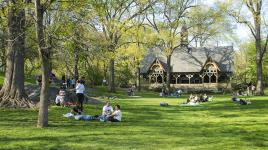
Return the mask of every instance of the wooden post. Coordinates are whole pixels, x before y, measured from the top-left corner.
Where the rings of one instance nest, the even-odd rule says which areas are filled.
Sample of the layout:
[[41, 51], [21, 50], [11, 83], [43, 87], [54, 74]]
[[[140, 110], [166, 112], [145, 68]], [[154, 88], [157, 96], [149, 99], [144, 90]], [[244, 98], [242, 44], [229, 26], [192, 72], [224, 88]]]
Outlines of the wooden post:
[[209, 77], [209, 83], [211, 83], [211, 78], [213, 74], [214, 73], [207, 73], [207, 74]]
[[176, 80], [176, 84], [178, 84], [178, 78], [180, 78], [180, 75], [177, 75]]
[[189, 84], [191, 84], [191, 78], [194, 76], [190, 74], [185, 76], [189, 79]]

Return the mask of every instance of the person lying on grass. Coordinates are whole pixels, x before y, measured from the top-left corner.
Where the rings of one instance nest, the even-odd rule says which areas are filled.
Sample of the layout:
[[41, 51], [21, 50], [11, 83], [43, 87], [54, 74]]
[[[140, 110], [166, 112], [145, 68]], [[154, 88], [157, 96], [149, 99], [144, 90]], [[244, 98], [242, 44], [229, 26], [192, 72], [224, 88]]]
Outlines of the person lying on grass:
[[99, 120], [99, 116], [97, 115], [92, 116], [90, 115], [84, 115], [80, 106], [76, 106], [72, 108], [71, 112], [63, 115], [64, 117], [69, 118], [75, 118], [77, 120], [89, 121], [94, 120]]
[[76, 106], [72, 108], [71, 113], [75, 115], [81, 115], [83, 112], [80, 106]]
[[241, 105], [247, 105], [251, 104], [251, 102], [243, 99], [238, 98], [234, 93], [233, 96], [231, 99], [234, 103], [237, 103]]
[[109, 115], [107, 120], [113, 122], [120, 122], [122, 117], [122, 114], [120, 109], [120, 105], [116, 105], [115, 107], [115, 111], [110, 115]]
[[82, 115], [82, 113], [83, 113], [81, 108], [78, 106], [76, 106], [72, 108], [70, 113], [64, 114], [63, 116], [67, 118], [71, 118], [78, 115]]

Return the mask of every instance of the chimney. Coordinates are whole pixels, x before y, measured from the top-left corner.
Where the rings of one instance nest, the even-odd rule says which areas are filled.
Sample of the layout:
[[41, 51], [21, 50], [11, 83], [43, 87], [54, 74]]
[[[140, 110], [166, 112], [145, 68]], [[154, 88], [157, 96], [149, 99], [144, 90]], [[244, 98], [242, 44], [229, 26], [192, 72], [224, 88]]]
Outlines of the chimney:
[[186, 47], [188, 47], [188, 30], [186, 24], [187, 23], [184, 23], [181, 29], [181, 46]]

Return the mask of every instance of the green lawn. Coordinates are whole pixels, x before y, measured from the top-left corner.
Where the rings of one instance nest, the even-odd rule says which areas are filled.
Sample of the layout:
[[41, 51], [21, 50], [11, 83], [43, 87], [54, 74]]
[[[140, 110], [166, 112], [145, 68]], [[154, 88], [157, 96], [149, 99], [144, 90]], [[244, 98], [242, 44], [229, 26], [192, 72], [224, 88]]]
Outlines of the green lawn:
[[[184, 150], [191, 149], [208, 149], [219, 150], [226, 149], [245, 150], [268, 149], [268, 97], [251, 97], [252, 105], [246, 106], [242, 106], [234, 104], [229, 100], [229, 96], [224, 96], [218, 95], [213, 102], [194, 107], [182, 107], [177, 104], [184, 101], [185, 97], [179, 99], [175, 98], [158, 98], [157, 93], [142, 93], [142, 98], [121, 98], [118, 100], [113, 100], [112, 103], [118, 103], [121, 105], [123, 114], [123, 122], [119, 123], [108, 123], [93, 121], [86, 122], [63, 118], [62, 114], [68, 112], [69, 108], [50, 107], [49, 112], [50, 127], [43, 129], [35, 128], [38, 110], [26, 110], [0, 109], [0, 149], [96, 149], [153, 149], [180, 149]], [[90, 105], [86, 107], [86, 114], [100, 114], [102, 106]], [[159, 103], [163, 101], [167, 102], [172, 106], [164, 107], [160, 107]], [[123, 91], [116, 94], [123, 97]]]

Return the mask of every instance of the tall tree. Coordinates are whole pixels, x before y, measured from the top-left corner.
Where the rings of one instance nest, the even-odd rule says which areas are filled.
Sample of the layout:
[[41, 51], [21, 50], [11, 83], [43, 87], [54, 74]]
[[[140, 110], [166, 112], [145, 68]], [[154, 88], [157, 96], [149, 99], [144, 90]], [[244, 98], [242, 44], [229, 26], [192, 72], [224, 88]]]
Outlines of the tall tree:
[[233, 39], [232, 32], [233, 31], [230, 19], [229, 17], [226, 17], [226, 14], [216, 8], [200, 4], [194, 9], [190, 12], [189, 17], [190, 18], [187, 24], [191, 25], [193, 27], [189, 29], [189, 35], [190, 39], [189, 40], [190, 44], [195, 46], [196, 47], [201, 47], [209, 45], [212, 42], [214, 46], [215, 45], [215, 41], [218, 45], [219, 41], [220, 40], [224, 39], [224, 41], [228, 40], [229, 38]]
[[156, 2], [153, 0], [147, 0], [143, 1], [135, 0], [120, 0], [116, 1], [104, 0], [94, 0], [89, 3], [91, 3], [92, 12], [89, 14], [93, 14], [91, 22], [91, 26], [95, 28], [98, 31], [103, 33], [105, 38], [104, 40], [107, 42], [107, 49], [110, 53], [109, 70], [109, 82], [108, 90], [111, 92], [115, 92], [115, 78], [114, 74], [115, 70], [114, 68], [115, 60], [115, 55], [116, 51], [122, 44], [122, 35], [128, 30], [134, 26], [129, 25], [129, 22], [135, 18], [140, 15], [147, 9], [152, 6]]
[[40, 101], [39, 111], [38, 120], [37, 126], [41, 128], [48, 126], [48, 113], [49, 87], [49, 83], [50, 63], [50, 49], [46, 39], [45, 36], [44, 28], [45, 28], [43, 23], [44, 19], [44, 15], [45, 11], [53, 1], [54, 0], [46, 1], [48, 2], [41, 4], [40, 0], [36, 0], [35, 3], [36, 24], [36, 36], [39, 54], [40, 59], [41, 63], [42, 80], [41, 84]]
[[144, 25], [145, 17], [143, 16], [141, 17], [136, 18], [138, 19], [133, 20], [133, 24], [136, 24], [134, 28], [129, 31], [125, 38], [126, 39], [132, 44], [130, 44], [126, 45], [124, 54], [129, 56], [131, 60], [132, 61], [130, 61], [134, 68], [135, 72], [135, 81], [136, 87], [138, 91], [141, 91], [141, 83], [140, 74], [141, 62], [144, 58], [144, 57], [151, 45], [150, 45], [152, 41], [150, 39], [150, 34], [151, 34], [148, 29]]
[[7, 39], [8, 37], [7, 50], [6, 67], [5, 78], [3, 86], [0, 93], [0, 106], [11, 107], [31, 107], [33, 106], [30, 101], [27, 100], [27, 96], [24, 89], [24, 66], [25, 44], [25, 9], [24, 11], [25, 5], [25, 1], [21, 0], [16, 0], [12, 1], [8, 1], [6, 9], [8, 13], [7, 20], [8, 27], [7, 32], [8, 30]]
[[[240, 45], [239, 51], [237, 51], [235, 57], [235, 61], [234, 66], [235, 72], [234, 76], [238, 82], [243, 83], [253, 82], [254, 84], [257, 80], [256, 73], [257, 69], [256, 64], [256, 53], [255, 42], [256, 41], [252, 40], [249, 42], [245, 42]], [[268, 75], [268, 53], [265, 53], [264, 57], [263, 58], [263, 73], [264, 77], [267, 77]], [[264, 78], [264, 82], [266, 82], [267, 84], [268, 78]]]
[[157, 4], [151, 7], [146, 17], [149, 24], [154, 30], [157, 34], [158, 42], [156, 43], [157, 47], [161, 49], [165, 54], [167, 59], [167, 71], [166, 69], [167, 74], [166, 79], [167, 90], [168, 94], [170, 92], [171, 70], [171, 57], [174, 51], [175, 50], [181, 47], [181, 46], [186, 43], [183, 43], [187, 37], [187, 33], [185, 23], [188, 13], [190, 9], [191, 8], [195, 6], [193, 2], [195, 1], [191, 0], [179, 0], [175, 1], [171, 0], [160, 0]]
[[256, 62], [257, 72], [256, 70], [257, 81], [256, 94], [259, 95], [264, 95], [263, 70], [263, 57], [267, 50], [268, 40], [268, 33], [263, 32], [268, 27], [265, 22], [265, 16], [266, 18], [263, 7], [268, 4], [268, 0], [243, 0], [241, 1], [228, 1], [228, 3], [223, 3], [220, 7], [224, 10], [237, 21], [237, 23], [243, 24], [247, 26], [251, 32], [252, 36], [253, 36], [255, 41], [256, 57]]

